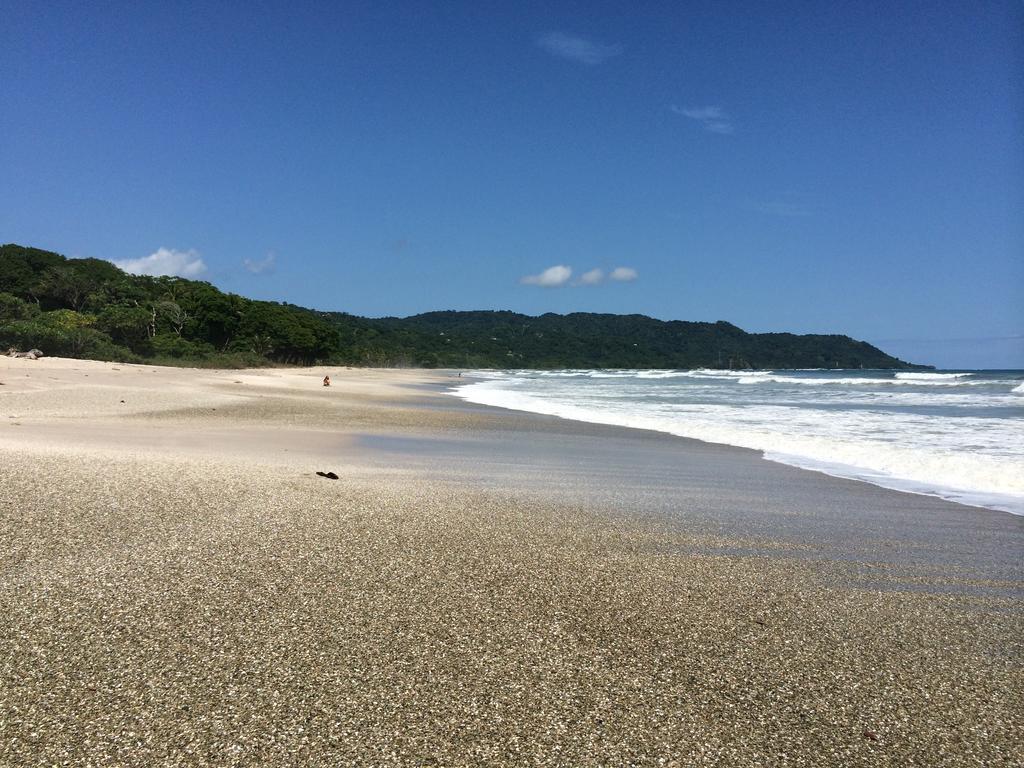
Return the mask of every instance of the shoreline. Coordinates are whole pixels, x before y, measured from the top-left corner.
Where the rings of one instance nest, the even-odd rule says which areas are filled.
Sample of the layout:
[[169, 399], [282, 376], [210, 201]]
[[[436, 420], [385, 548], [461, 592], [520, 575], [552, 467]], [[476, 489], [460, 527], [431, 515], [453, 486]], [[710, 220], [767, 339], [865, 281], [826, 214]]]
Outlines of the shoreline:
[[[155, 456], [230, 458], [311, 471], [338, 465], [360, 472], [400, 471], [471, 487], [518, 493], [612, 511], [630, 509], [693, 530], [702, 527], [736, 538], [778, 541], [798, 550], [808, 547], [832, 559], [893, 558], [973, 570], [980, 576], [1024, 575], [1024, 566], [1014, 562], [1024, 550], [1024, 518], [1005, 512], [907, 492], [765, 459], [761, 451], [634, 427], [597, 423], [473, 403], [456, 396], [457, 371], [408, 369], [183, 369], [52, 358], [36, 361], [0, 359], [0, 422], [18, 428], [0, 432], [0, 445], [38, 446], [46, 450], [120, 453], [129, 450]], [[16, 419], [7, 418], [13, 393], [33, 403]], [[748, 507], [735, 499], [738, 489], [756, 504]], [[331, 389], [318, 385], [325, 372], [335, 380]]]
[[[600, 412], [562, 400], [549, 400], [513, 389], [480, 389], [482, 385], [501, 384], [502, 378], [488, 378], [485, 371], [474, 381], [461, 384], [451, 393], [465, 401], [512, 411], [520, 411], [576, 421], [660, 432], [684, 439], [695, 440], [703, 444], [724, 445], [740, 449], [757, 451], [766, 460], [847, 480], [853, 480], [908, 494], [929, 496], [965, 506], [1024, 517], [1024, 496], [1008, 492], [1001, 493], [910, 478], [861, 465], [789, 452], [777, 447], [762, 447], [741, 436], [735, 441], [691, 434], [674, 423], [665, 423], [642, 413]], [[935, 375], [965, 375], [984, 372], [972, 371], [956, 373], [940, 372]], [[567, 373], [594, 374], [593, 370]], [[659, 372], [674, 375], [686, 372]]]
[[[769, 538], [786, 538], [798, 548], [839, 537], [831, 555], [845, 559], [858, 554], [858, 539], [883, 539], [890, 533], [923, 551], [937, 542], [951, 548], [983, 531], [987, 537], [1007, 536], [1011, 540], [997, 560], [1006, 563], [1024, 551], [1024, 518], [1012, 513], [894, 488], [766, 458], [763, 451], [672, 434], [661, 430], [588, 421], [467, 401], [455, 389], [464, 383], [455, 370], [346, 368], [186, 369], [54, 358], [37, 361], [16, 360], [6, 366], [29, 373], [44, 360], [68, 377], [63, 387], [92, 386], [106, 394], [104, 408], [88, 397], [88, 414], [72, 397], [55, 410], [44, 408], [34, 422], [31, 411], [12, 421], [1, 409], [0, 420], [24, 426], [13, 445], [59, 446], [56, 451], [139, 451], [156, 455], [232, 457], [254, 462], [309, 468], [316, 462], [336, 462], [365, 473], [396, 467], [471, 486], [550, 496], [563, 502], [615, 509], [635, 503], [625, 491], [648, 496], [628, 475], [647, 472], [643, 480], [661, 488], [659, 499], [648, 498], [646, 514], [680, 523], [673, 495], [695, 489], [672, 479], [677, 462], [695, 465], [698, 492], [711, 494], [698, 521], [737, 536], [747, 527]], [[740, 476], [754, 479], [745, 492], [760, 495], [759, 510], [714, 510], [717, 494]], [[588, 484], [563, 488], [543, 471], [516, 477], [524, 466], [552, 460], [563, 473], [585, 475]], [[599, 468], [615, 461], [624, 464], [615, 488], [606, 483]], [[836, 510], [827, 516], [806, 506], [831, 496]], [[332, 389], [318, 386], [325, 372], [333, 377]], [[114, 393], [144, 387], [127, 401]], [[860, 508], [870, 508], [869, 520], [843, 519], [843, 515], [867, 517]], [[765, 516], [786, 524], [775, 529], [764, 523]], [[0, 431], [0, 449], [15, 435]], [[59, 381], [42, 370], [35, 380]], [[480, 461], [488, 455], [503, 456], [499, 463]], [[3, 395], [13, 392], [0, 387], [0, 409], [4, 407]], [[146, 381], [147, 374], [157, 375], [157, 385]], [[582, 453], [580, 445], [602, 446]], [[0, 382], [6, 372], [0, 357]], [[631, 463], [633, 451], [644, 457]]]
[[[445, 373], [330, 369], [332, 387], [319, 386], [320, 370], [184, 371], [49, 359], [45, 366], [0, 364], [0, 459], [7, 470], [0, 503], [0, 763], [379, 765], [605, 765], [609, 764], [750, 765], [802, 760], [845, 764], [1013, 765], [1024, 758], [1024, 575], [1020, 561], [1024, 528], [1014, 517], [773, 464], [748, 451], [647, 432], [474, 406], [444, 394]], [[316, 470], [336, 470], [337, 482], [315, 476]]]

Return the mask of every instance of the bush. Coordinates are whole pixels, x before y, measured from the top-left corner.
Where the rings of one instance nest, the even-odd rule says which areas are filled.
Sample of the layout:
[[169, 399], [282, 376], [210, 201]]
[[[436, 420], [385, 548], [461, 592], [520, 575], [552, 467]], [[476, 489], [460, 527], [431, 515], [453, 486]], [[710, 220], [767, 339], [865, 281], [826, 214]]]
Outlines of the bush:
[[28, 319], [39, 314], [39, 310], [37, 306], [24, 301], [13, 294], [0, 292], [0, 323], [7, 321]]
[[72, 331], [76, 329], [91, 327], [96, 323], [96, 316], [65, 309], [58, 310], [46, 313], [44, 321], [47, 324], [58, 328], [65, 331]]
[[209, 357], [198, 358], [153, 357], [146, 360], [147, 364], [184, 367], [190, 367], [206, 369], [241, 369], [257, 367], [264, 367], [271, 365], [267, 360], [250, 354], [236, 353], [217, 353]]
[[38, 348], [46, 355], [104, 360], [113, 360], [126, 362], [138, 360], [138, 357], [128, 350], [115, 344], [107, 335], [88, 327], [62, 327], [56, 323], [48, 322], [45, 315], [39, 319], [14, 321], [0, 325], [0, 348], [4, 349], [14, 347], [23, 350]]
[[195, 342], [170, 334], [161, 334], [154, 337], [151, 341], [151, 348], [154, 355], [163, 358], [198, 360], [204, 359], [213, 355], [215, 351], [212, 345], [202, 342]]
[[128, 347], [138, 352], [148, 351], [149, 341], [149, 332], [152, 316], [151, 312], [143, 308], [117, 305], [104, 307], [98, 316], [96, 325], [98, 329], [109, 335], [115, 342]]

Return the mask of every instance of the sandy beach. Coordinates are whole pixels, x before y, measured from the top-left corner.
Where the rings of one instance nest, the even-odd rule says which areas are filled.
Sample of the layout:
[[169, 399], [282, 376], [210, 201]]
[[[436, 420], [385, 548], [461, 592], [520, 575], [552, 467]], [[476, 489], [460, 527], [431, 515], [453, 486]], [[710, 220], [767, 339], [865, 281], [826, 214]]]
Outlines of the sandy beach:
[[661, 435], [468, 405], [445, 393], [458, 380], [453, 372], [349, 369], [195, 370], [48, 358], [36, 361], [3, 358], [0, 371], [0, 765], [188, 766], [499, 765], [703, 766], [828, 765], [1017, 766], [1024, 763], [1024, 518], [843, 480], [764, 461], [757, 453]]

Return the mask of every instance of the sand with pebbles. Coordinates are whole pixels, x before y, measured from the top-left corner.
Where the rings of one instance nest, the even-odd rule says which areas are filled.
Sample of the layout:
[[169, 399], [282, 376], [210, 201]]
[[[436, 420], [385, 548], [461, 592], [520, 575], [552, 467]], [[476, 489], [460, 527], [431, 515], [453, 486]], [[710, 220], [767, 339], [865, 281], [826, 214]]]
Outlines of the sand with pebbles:
[[[1012, 558], [1022, 527], [1008, 516], [981, 515], [975, 542], [969, 510], [774, 466], [739, 453], [469, 407], [436, 392], [452, 374], [331, 369], [332, 388], [318, 386], [325, 370], [203, 371], [50, 359], [0, 360], [0, 765], [192, 766], [491, 765], [1019, 765], [1024, 761], [1023, 584]], [[940, 519], [925, 544], [897, 531], [819, 535], [820, 519], [835, 498], [880, 519]], [[641, 450], [691, 467], [647, 479], [627, 458]], [[588, 457], [612, 444], [636, 487]], [[337, 471], [338, 482], [317, 477], [315, 470]], [[766, 529], [742, 521], [785, 520]], [[733, 505], [748, 517], [715, 515]], [[763, 498], [763, 517], [745, 499]]]

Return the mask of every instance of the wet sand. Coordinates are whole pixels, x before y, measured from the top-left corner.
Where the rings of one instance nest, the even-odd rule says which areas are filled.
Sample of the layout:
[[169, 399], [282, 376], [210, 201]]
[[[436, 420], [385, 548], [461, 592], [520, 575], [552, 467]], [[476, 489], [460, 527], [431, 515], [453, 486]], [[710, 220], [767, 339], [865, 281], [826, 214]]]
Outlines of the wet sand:
[[[773, 464], [751, 452], [660, 435], [470, 406], [442, 393], [454, 380], [446, 373], [329, 370], [334, 386], [320, 387], [323, 370], [194, 371], [61, 360], [0, 360], [0, 765], [1019, 765], [1024, 759], [1022, 519]], [[315, 470], [335, 471], [338, 482], [317, 477]]]

